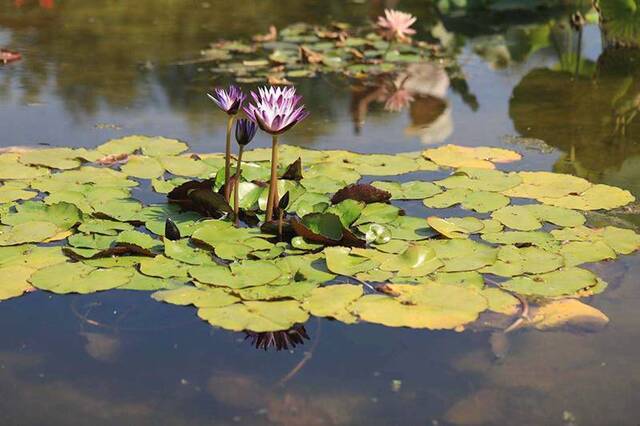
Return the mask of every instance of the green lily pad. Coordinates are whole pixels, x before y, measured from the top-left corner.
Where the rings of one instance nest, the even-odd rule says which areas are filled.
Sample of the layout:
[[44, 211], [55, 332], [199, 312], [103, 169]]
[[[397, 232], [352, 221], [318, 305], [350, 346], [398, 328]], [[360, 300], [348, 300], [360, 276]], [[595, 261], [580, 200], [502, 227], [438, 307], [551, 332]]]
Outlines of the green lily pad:
[[272, 302], [254, 301], [248, 301], [243, 303], [238, 303], [224, 307], [214, 308], [202, 308], [198, 310], [198, 316], [213, 325], [226, 329], [234, 331], [250, 330], [256, 332], [264, 332], [285, 330], [298, 323], [304, 323], [308, 318], [308, 314], [302, 309], [297, 301], [276, 301]]
[[475, 192], [498, 192], [505, 191], [522, 183], [522, 178], [516, 173], [507, 173], [496, 170], [471, 168], [465, 167], [456, 170], [454, 174], [442, 180], [434, 182], [437, 184], [448, 189], [468, 189]]
[[371, 184], [380, 189], [390, 192], [392, 195], [392, 199], [406, 200], [421, 199], [431, 197], [442, 192], [441, 188], [431, 182], [415, 181], [406, 182], [402, 183], [398, 182], [382, 181], [375, 181]]
[[133, 275], [129, 281], [129, 282], [122, 286], [118, 287], [118, 290], [152, 291], [173, 289], [181, 287], [185, 285], [185, 282], [179, 280], [154, 277], [147, 276], [136, 271], [134, 271]]
[[602, 240], [598, 240], [594, 241], [573, 241], [563, 245], [560, 252], [565, 259], [567, 266], [576, 266], [584, 263], [597, 262], [616, 258], [616, 252]]
[[111, 140], [97, 147], [97, 150], [107, 155], [112, 154], [131, 154], [140, 149], [144, 155], [152, 156], [175, 155], [179, 154], [187, 149], [187, 145], [179, 141], [162, 137], [153, 137], [136, 135]]
[[429, 226], [426, 220], [427, 219], [409, 216], [400, 216], [392, 222], [385, 225], [389, 228], [392, 238], [401, 240], [414, 241], [424, 240], [433, 236], [436, 234]]
[[437, 148], [434, 148], [423, 151], [422, 155], [426, 158], [441, 166], [456, 168], [461, 167], [489, 169], [495, 169], [494, 163], [506, 163], [521, 160], [520, 154], [506, 149], [485, 147], [466, 147], [454, 145], [445, 145]]
[[404, 252], [398, 255], [387, 255], [385, 260], [380, 266], [381, 271], [389, 271], [396, 272], [398, 276], [407, 277], [413, 277], [424, 276], [435, 271], [444, 265], [437, 257], [435, 251], [432, 247], [410, 244]]
[[183, 239], [175, 241], [164, 239], [164, 253], [166, 257], [188, 264], [195, 265], [210, 264], [214, 262], [208, 252], [191, 246], [188, 239]]
[[538, 247], [529, 247], [517, 248], [516, 246], [508, 245], [499, 248], [497, 259], [495, 263], [482, 269], [481, 272], [488, 273], [500, 276], [509, 277], [526, 274], [539, 274], [553, 271], [565, 266], [565, 260], [562, 255], [546, 251]]
[[549, 297], [572, 296], [580, 294], [580, 292], [587, 292], [597, 286], [599, 283], [598, 277], [588, 270], [573, 267], [570, 267], [560, 270], [530, 277], [517, 277], [501, 284], [501, 287], [510, 291], [525, 295], [536, 296]]
[[234, 290], [234, 294], [237, 294], [241, 299], [258, 301], [289, 299], [302, 300], [312, 294], [312, 291], [318, 287], [320, 283], [309, 281], [302, 281], [298, 282], [292, 282], [286, 285], [266, 285], [254, 287], [250, 287]]
[[20, 223], [7, 229], [0, 230], [0, 246], [9, 246], [27, 243], [40, 242], [45, 241], [57, 235], [61, 231], [56, 224], [50, 222], [38, 221], [31, 221], [29, 222]]
[[442, 271], [447, 272], [458, 272], [478, 270], [485, 266], [493, 264], [497, 258], [497, 249], [470, 240], [457, 239], [453, 240], [444, 240], [428, 241], [426, 244], [434, 249], [438, 258], [444, 263]]
[[40, 289], [60, 294], [75, 293], [86, 294], [116, 288], [125, 284], [130, 280], [133, 275], [133, 270], [125, 268], [99, 269], [80, 263], [63, 263], [44, 268], [37, 271], [31, 276], [29, 280], [32, 285]]
[[455, 239], [465, 239], [469, 237], [469, 234], [479, 232], [483, 229], [484, 225], [482, 221], [474, 217], [450, 218], [441, 218], [433, 216], [426, 219], [429, 226], [445, 237]]
[[510, 199], [504, 195], [496, 192], [478, 191], [467, 195], [462, 202], [462, 208], [469, 210], [473, 210], [480, 213], [486, 213], [491, 212], [509, 205]]
[[482, 239], [488, 242], [496, 244], [534, 245], [548, 251], [557, 251], [560, 247], [560, 243], [556, 240], [552, 234], [539, 231], [505, 231], [507, 232], [485, 233], [480, 235]]
[[0, 266], [0, 273], [3, 278], [0, 287], [0, 300], [6, 300], [11, 298], [20, 296], [26, 292], [30, 291], [32, 288], [29, 279], [35, 270], [25, 266], [13, 265], [11, 266]]
[[170, 278], [187, 279], [188, 275], [189, 265], [163, 256], [157, 256], [151, 259], [146, 258], [139, 262], [140, 266], [139, 268], [141, 273], [148, 276], [163, 278]]
[[324, 252], [328, 269], [332, 272], [336, 274], [348, 276], [353, 276], [358, 273], [366, 272], [374, 268], [378, 267], [378, 263], [368, 258], [351, 254], [351, 250], [344, 247], [326, 247]]
[[0, 186], [0, 203], [6, 203], [23, 200], [28, 200], [33, 198], [39, 194], [34, 191], [27, 191], [28, 185], [22, 182], [13, 181], [9, 181]]
[[560, 207], [541, 205], [522, 205], [520, 206], [510, 206], [502, 208], [493, 212], [492, 217], [511, 229], [525, 231], [532, 231], [541, 228], [543, 221], [552, 223], [559, 226], [578, 226], [583, 224], [586, 220], [582, 214], [576, 211]]
[[193, 305], [199, 308], [212, 308], [226, 306], [230, 305], [239, 301], [239, 299], [222, 289], [212, 288], [199, 288], [191, 286], [183, 286], [178, 288], [154, 292], [151, 296], [155, 300], [171, 304], [184, 306], [189, 305]]
[[574, 193], [580, 193], [585, 191], [592, 185], [587, 180], [570, 175], [557, 173], [539, 171], [533, 172], [522, 171], [517, 174], [522, 179], [522, 183], [503, 192], [507, 196], [512, 197], [531, 198], [538, 199], [543, 197], [554, 198], [559, 198]]
[[90, 219], [84, 221], [78, 228], [78, 230], [84, 233], [92, 233], [111, 236], [117, 235], [119, 231], [133, 230], [135, 228], [128, 223], [102, 219]]
[[335, 241], [340, 241], [343, 236], [343, 225], [338, 216], [330, 213], [311, 213], [302, 217], [302, 224], [314, 233]]
[[361, 215], [362, 211], [365, 207], [365, 203], [350, 199], [346, 199], [337, 204], [331, 206], [324, 212], [336, 215], [340, 220], [343, 226], [347, 228], [353, 224]]
[[559, 198], [543, 197], [537, 198], [540, 202], [554, 206], [562, 207], [581, 210], [597, 210], [604, 209], [608, 210], [623, 206], [635, 201], [635, 197], [628, 191], [615, 187], [601, 184], [592, 186], [577, 195], [569, 194]]
[[157, 178], [163, 175], [165, 171], [164, 168], [156, 158], [141, 156], [130, 156], [125, 164], [121, 168], [122, 171], [128, 175], [134, 177], [146, 179], [152, 179]]
[[29, 151], [21, 154], [19, 160], [22, 164], [48, 167], [54, 169], [60, 169], [64, 170], [78, 168], [81, 164], [80, 157], [81, 153], [69, 148], [51, 148], [49, 149], [41, 149]]
[[424, 200], [423, 199], [423, 203], [426, 207], [433, 208], [446, 208], [454, 206], [454, 205], [463, 203], [466, 199], [472, 192], [471, 190], [464, 188], [454, 188], [435, 195]]
[[25, 179], [31, 179], [48, 175], [49, 174], [49, 170], [43, 167], [29, 166], [23, 164], [19, 162], [20, 154], [6, 153], [4, 154], [0, 154], [0, 180]]
[[217, 265], [204, 265], [192, 267], [189, 272], [192, 277], [201, 283], [238, 289], [242, 288], [259, 286], [273, 282], [282, 275], [282, 271], [275, 265], [268, 261], [259, 260], [253, 261], [250, 260], [232, 264], [228, 267]]
[[28, 201], [20, 205], [16, 206], [16, 212], [3, 215], [1, 219], [2, 223], [9, 225], [17, 225], [35, 221], [40, 222], [47, 222], [55, 224], [59, 230], [67, 230], [73, 227], [82, 221], [82, 215], [79, 209], [75, 205], [67, 203], [57, 203], [49, 206], [37, 201]]
[[349, 306], [363, 295], [363, 290], [361, 286], [345, 284], [338, 284], [314, 289], [308, 297], [304, 301], [301, 307], [315, 316], [322, 317], [329, 317], [337, 319], [348, 324], [355, 323], [357, 319], [348, 309]]

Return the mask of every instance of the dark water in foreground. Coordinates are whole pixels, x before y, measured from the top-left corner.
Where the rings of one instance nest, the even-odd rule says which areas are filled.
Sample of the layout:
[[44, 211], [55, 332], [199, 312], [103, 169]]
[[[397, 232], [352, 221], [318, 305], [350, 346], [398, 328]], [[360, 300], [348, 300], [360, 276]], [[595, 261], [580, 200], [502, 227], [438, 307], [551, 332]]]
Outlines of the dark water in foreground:
[[[239, 334], [217, 330], [196, 319], [193, 310], [153, 302], [145, 293], [114, 291], [96, 295], [57, 297], [38, 292], [0, 304], [0, 425], [166, 424], [385, 425], [467, 424], [636, 425], [640, 416], [640, 313], [640, 257], [631, 255], [616, 262], [594, 266], [611, 287], [588, 302], [611, 317], [609, 328], [597, 333], [523, 331], [512, 336], [510, 354], [501, 362], [495, 362], [485, 332], [431, 332], [313, 320], [306, 325], [310, 341], [290, 352], [257, 351]], [[634, 116], [640, 104], [640, 63], [631, 54], [602, 53], [598, 27], [587, 26], [580, 45], [565, 23], [573, 7], [510, 14], [440, 15], [425, 1], [398, 1], [391, 6], [418, 14], [422, 36], [434, 26], [446, 29], [470, 89], [465, 97], [449, 89], [444, 110], [435, 115], [429, 103], [417, 102], [404, 112], [388, 113], [380, 103], [359, 104], [358, 88], [343, 80], [323, 77], [298, 83], [313, 116], [285, 137], [285, 143], [368, 152], [414, 151], [436, 143], [507, 146], [524, 152], [525, 159], [513, 167], [573, 173], [593, 181], [624, 187], [640, 197], [640, 126]], [[65, 146], [94, 146], [108, 139], [134, 133], [154, 134], [183, 139], [196, 151], [221, 151], [225, 118], [214, 110], [203, 92], [218, 81], [205, 66], [175, 66], [176, 62], [195, 57], [208, 42], [221, 37], [241, 37], [300, 20], [322, 23], [333, 19], [362, 23], [380, 12], [383, 2], [237, 1], [17, 1], [0, 4], [0, 44], [23, 52], [23, 61], [0, 68], [0, 146], [46, 144]], [[547, 144], [526, 144], [507, 135], [543, 139]], [[369, 110], [365, 120], [353, 111]], [[628, 215], [626, 219], [639, 224], [639, 216]], [[256, 145], [267, 146], [268, 140], [262, 136]]]

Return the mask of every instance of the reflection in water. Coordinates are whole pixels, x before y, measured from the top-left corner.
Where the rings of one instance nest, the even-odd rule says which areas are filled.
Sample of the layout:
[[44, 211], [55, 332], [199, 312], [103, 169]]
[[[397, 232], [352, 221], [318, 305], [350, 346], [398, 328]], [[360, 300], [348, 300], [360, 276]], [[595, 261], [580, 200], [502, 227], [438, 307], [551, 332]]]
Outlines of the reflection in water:
[[640, 53], [619, 50], [608, 50], [601, 54], [596, 65], [583, 60], [578, 76], [570, 60], [561, 62], [561, 67], [556, 69], [544, 68], [535, 69], [528, 73], [514, 89], [509, 109], [509, 113], [518, 132], [524, 136], [542, 139], [547, 143], [562, 150], [565, 154], [553, 167], [557, 171], [576, 174], [591, 181], [626, 187], [636, 195], [640, 194], [640, 147], [635, 136], [640, 132], [640, 120], [635, 120], [640, 104]]
[[121, 340], [116, 336], [103, 333], [89, 332], [78, 333], [86, 339], [85, 351], [93, 358], [102, 362], [113, 362], [117, 357], [121, 348]]
[[266, 385], [257, 378], [237, 372], [221, 371], [213, 374], [209, 380], [207, 389], [217, 402], [236, 409], [245, 415], [239, 417], [244, 420], [245, 424], [271, 424], [287, 426], [341, 425], [362, 424], [367, 415], [365, 408], [367, 403], [366, 399], [363, 395], [353, 394], [346, 391], [335, 390], [329, 393], [313, 391], [308, 387], [293, 389], [286, 389]]
[[444, 141], [453, 132], [453, 124], [451, 118], [451, 109], [446, 98], [450, 85], [450, 81], [446, 71], [440, 66], [433, 63], [426, 62], [408, 65], [404, 71], [393, 75], [389, 74], [380, 76], [374, 82], [363, 82], [352, 88], [351, 112], [355, 133], [360, 133], [370, 110], [374, 108], [374, 104], [384, 104], [384, 109], [391, 112], [400, 112], [408, 108], [411, 122], [405, 133], [411, 135], [418, 135], [424, 145], [435, 144]]
[[249, 340], [251, 345], [258, 349], [269, 350], [267, 349], [273, 348], [277, 351], [293, 349], [298, 345], [304, 345], [304, 340], [310, 340], [304, 325], [296, 325], [288, 330], [273, 332], [266, 332], [258, 333], [250, 331], [245, 331], [245, 340]]

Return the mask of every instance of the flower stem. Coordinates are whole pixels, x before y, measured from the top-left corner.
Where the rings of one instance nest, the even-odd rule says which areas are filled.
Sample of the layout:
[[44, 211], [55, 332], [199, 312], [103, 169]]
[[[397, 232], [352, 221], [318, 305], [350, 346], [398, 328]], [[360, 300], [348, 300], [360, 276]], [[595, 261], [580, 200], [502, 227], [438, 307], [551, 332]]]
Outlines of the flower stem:
[[235, 176], [234, 195], [234, 213], [236, 226], [239, 225], [239, 189], [241, 169], [241, 165], [244, 148], [244, 146], [240, 145], [236, 170]]
[[230, 187], [229, 183], [230, 179], [231, 145], [231, 135], [232, 127], [235, 116], [231, 115], [228, 117], [226, 138], [225, 159], [225, 175], [224, 192], [225, 199], [228, 203], [230, 199]]
[[271, 221], [273, 216], [274, 206], [278, 199], [277, 188], [277, 176], [278, 154], [278, 135], [272, 135], [272, 147], [271, 170], [270, 183], [268, 196], [267, 209], [266, 213], [265, 222]]

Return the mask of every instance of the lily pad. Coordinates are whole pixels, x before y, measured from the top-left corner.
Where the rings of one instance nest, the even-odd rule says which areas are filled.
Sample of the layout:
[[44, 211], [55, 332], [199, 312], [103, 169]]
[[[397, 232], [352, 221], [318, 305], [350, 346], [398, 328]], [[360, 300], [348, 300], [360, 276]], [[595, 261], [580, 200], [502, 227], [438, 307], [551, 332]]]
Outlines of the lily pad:
[[300, 304], [296, 301], [276, 301], [272, 302], [252, 301], [243, 302], [223, 307], [215, 308], [202, 308], [198, 310], [198, 316], [213, 325], [226, 329], [234, 331], [250, 330], [256, 332], [264, 332], [285, 330], [298, 323], [304, 323], [308, 318], [308, 314], [300, 308]]
[[315, 316], [322, 317], [329, 317], [337, 319], [348, 324], [354, 323], [358, 320], [348, 309], [349, 305], [358, 299], [363, 295], [363, 290], [361, 286], [345, 284], [333, 285], [314, 289], [304, 301], [301, 307]]
[[506, 163], [521, 160], [521, 155], [513, 151], [499, 148], [481, 147], [466, 147], [454, 145], [445, 145], [440, 147], [430, 149], [423, 151], [422, 155], [426, 158], [441, 166], [456, 168], [461, 167], [492, 169], [496, 168], [494, 163]]
[[125, 284], [130, 280], [133, 275], [134, 271], [126, 268], [99, 269], [80, 263], [63, 263], [44, 268], [37, 271], [31, 276], [29, 280], [34, 287], [52, 292], [61, 294], [72, 293], [79, 293], [83, 294], [116, 288]]
[[327, 266], [330, 271], [336, 274], [348, 276], [354, 276], [355, 274], [368, 271], [379, 266], [379, 263], [368, 258], [356, 255], [352, 255], [350, 249], [343, 247], [327, 247], [324, 251], [326, 258]]
[[416, 200], [431, 197], [442, 192], [441, 188], [431, 182], [415, 181], [406, 182], [402, 183], [398, 182], [380, 181], [374, 181], [372, 185], [387, 192], [391, 193], [391, 199], [402, 200]]
[[259, 286], [273, 282], [281, 276], [282, 272], [277, 266], [270, 262], [261, 260], [253, 261], [250, 260], [232, 264], [228, 267], [219, 265], [203, 265], [190, 268], [189, 273], [192, 277], [201, 283], [238, 289], [242, 288]]
[[598, 278], [591, 272], [587, 270], [575, 267], [569, 267], [560, 270], [530, 277], [517, 277], [501, 284], [502, 288], [521, 294], [526, 295], [548, 297], [573, 296], [578, 295], [584, 291], [588, 291], [599, 284]]

